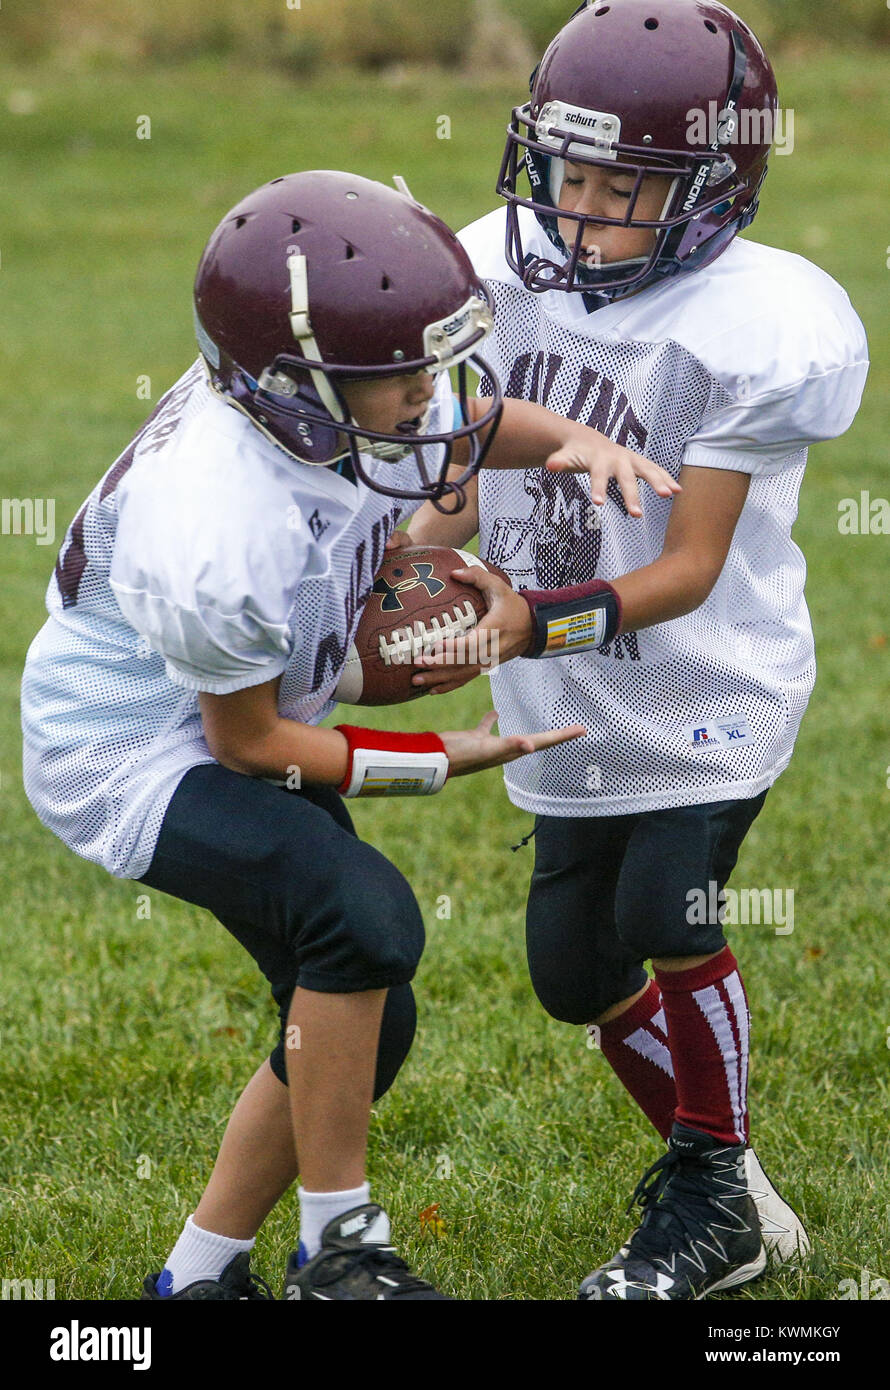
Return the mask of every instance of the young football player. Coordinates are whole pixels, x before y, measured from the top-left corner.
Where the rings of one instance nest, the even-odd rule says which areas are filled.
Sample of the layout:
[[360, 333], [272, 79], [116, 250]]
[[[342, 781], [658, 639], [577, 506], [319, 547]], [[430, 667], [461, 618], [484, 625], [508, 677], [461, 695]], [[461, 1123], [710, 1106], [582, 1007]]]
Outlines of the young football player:
[[[605, 1058], [669, 1146], [636, 1188], [642, 1223], [615, 1257], [583, 1281], [581, 1299], [691, 1300], [754, 1279], [766, 1265], [765, 1243], [784, 1259], [808, 1245], [802, 1226], [768, 1181], [748, 1145], [749, 1010], [739, 967], [722, 931], [721, 893], [770, 786], [787, 766], [816, 674], [802, 555], [790, 537], [809, 444], [842, 434], [855, 417], [868, 368], [865, 335], [844, 291], [823, 272], [795, 255], [736, 238], [755, 216], [777, 110], [775, 76], [749, 26], [720, 4], [688, 0], [615, 0], [582, 6], [552, 42], [532, 79], [531, 101], [513, 113], [498, 189], [508, 204], [469, 227], [461, 237], [495, 302], [494, 377], [481, 390], [536, 401], [649, 454], [683, 484], [679, 497], [646, 495], [636, 520], [612, 484], [602, 508], [567, 460], [537, 473], [482, 473], [478, 483], [479, 553], [507, 570], [521, 598], [494, 577], [459, 575], [482, 588], [491, 607], [485, 622], [499, 629], [501, 663], [491, 680], [502, 733], [579, 721], [588, 736], [516, 763], [504, 776], [513, 803], [535, 814], [535, 863], [527, 909], [528, 960], [537, 996], [554, 1018], [593, 1025]], [[471, 509], [450, 520], [421, 513], [411, 525], [416, 539], [464, 544], [472, 528]], [[468, 675], [434, 657], [415, 681], [450, 690]]]
[[[285, 1298], [441, 1298], [392, 1252], [387, 1214], [371, 1200], [364, 1165], [370, 1105], [390, 1085], [411, 1045], [415, 1018], [411, 985], [424, 940], [421, 913], [406, 881], [383, 855], [357, 838], [341, 797], [437, 792], [446, 780], [540, 750], [584, 732], [580, 726], [495, 738], [490, 714], [475, 730], [411, 735], [319, 724], [331, 710], [348, 649], [392, 530], [427, 497], [453, 508], [479, 465], [523, 467], [580, 452], [594, 470], [628, 473], [630, 455], [590, 429], [523, 402], [512, 402], [495, 439], [501, 400], [467, 401], [466, 361], [491, 372], [475, 353], [491, 329], [490, 301], [453, 233], [405, 193], [343, 172], [307, 172], [274, 180], [238, 203], [214, 231], [198, 267], [193, 307], [201, 356], [172, 388], [84, 503], [68, 530], [46, 598], [50, 617], [30, 648], [22, 688], [25, 788], [40, 819], [74, 851], [112, 873], [209, 909], [251, 954], [271, 985], [281, 1019], [280, 1040], [236, 1104], [209, 1184], [160, 1274], [145, 1279], [144, 1298], [246, 1299], [270, 1296], [249, 1269], [249, 1254], [261, 1223], [300, 1170], [300, 1241], [286, 1273]], [[467, 463], [456, 481], [445, 480], [454, 441], [466, 443]], [[648, 461], [641, 472], [667, 494], [676, 484]], [[451, 394], [451, 367], [458, 371], [459, 399]]]

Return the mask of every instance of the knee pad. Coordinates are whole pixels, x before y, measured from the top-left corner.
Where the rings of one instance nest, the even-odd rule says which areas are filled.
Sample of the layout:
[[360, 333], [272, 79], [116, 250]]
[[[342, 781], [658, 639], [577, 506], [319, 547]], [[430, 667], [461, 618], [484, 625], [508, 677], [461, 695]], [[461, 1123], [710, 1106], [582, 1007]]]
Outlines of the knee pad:
[[[381, 1023], [373, 1098], [375, 1102], [390, 1088], [410, 1051], [416, 1028], [416, 1004], [412, 988], [408, 983], [388, 990]], [[269, 1058], [269, 1063], [274, 1074], [284, 1085], [288, 1085], [285, 1058], [287, 1009], [285, 1009], [279, 1039]]]
[[559, 1021], [579, 1025], [592, 1022], [613, 1005], [631, 996], [645, 985], [647, 976], [642, 966], [618, 967], [605, 960], [591, 963], [591, 973], [583, 978], [576, 978], [567, 971], [559, 969], [559, 961], [535, 964], [529, 959], [531, 980], [536, 996], [548, 1014]]
[[409, 981], [414, 975], [425, 945], [425, 931], [421, 912], [413, 891], [405, 878], [388, 860], [372, 851], [376, 858], [367, 875], [345, 884], [342, 902], [343, 942], [352, 960], [352, 968], [364, 973], [375, 982], [363, 988], [395, 987]]
[[712, 954], [721, 951], [727, 942], [719, 921], [698, 921], [696, 912], [692, 911], [685, 896], [676, 899], [652, 893], [651, 886], [622, 884], [616, 898], [616, 925], [622, 945], [644, 959], [653, 959]]
[[411, 1049], [416, 1029], [416, 1001], [410, 983], [389, 989], [382, 1018], [373, 1098], [375, 1103], [389, 1090]]
[[330, 885], [326, 898], [318, 902], [308, 916], [304, 913], [288, 927], [296, 962], [296, 983], [323, 992], [348, 992], [395, 987], [411, 981], [423, 951], [425, 935], [421, 912], [408, 882], [392, 863], [372, 847], [358, 840], [348, 865], [343, 865]]

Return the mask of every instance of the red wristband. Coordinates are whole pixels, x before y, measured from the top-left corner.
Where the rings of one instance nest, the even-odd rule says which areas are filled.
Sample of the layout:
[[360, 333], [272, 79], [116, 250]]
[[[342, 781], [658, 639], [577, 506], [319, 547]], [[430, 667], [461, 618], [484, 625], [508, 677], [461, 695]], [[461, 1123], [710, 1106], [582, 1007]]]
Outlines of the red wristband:
[[435, 793], [444, 785], [449, 773], [448, 759], [442, 739], [434, 731], [416, 734], [387, 732], [348, 725], [336, 725], [336, 729], [346, 738], [350, 750], [346, 777], [337, 789], [343, 796], [421, 795]]
[[533, 658], [548, 656], [570, 655], [579, 651], [596, 649], [610, 642], [621, 626], [622, 606], [618, 591], [607, 581], [596, 579], [584, 584], [543, 591], [521, 589], [517, 591], [529, 606], [533, 627], [532, 643], [522, 656]]

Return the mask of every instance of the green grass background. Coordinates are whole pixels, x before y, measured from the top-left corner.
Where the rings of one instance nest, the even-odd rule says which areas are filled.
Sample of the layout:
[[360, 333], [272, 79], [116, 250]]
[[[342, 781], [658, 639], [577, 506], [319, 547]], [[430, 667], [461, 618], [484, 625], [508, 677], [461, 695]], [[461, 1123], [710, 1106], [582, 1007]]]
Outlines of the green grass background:
[[[887, 990], [888, 648], [886, 536], [839, 536], [839, 498], [888, 495], [886, 132], [890, 110], [887, 58], [867, 50], [789, 56], [778, 65], [785, 103], [796, 110], [796, 153], [775, 160], [753, 236], [808, 256], [843, 281], [870, 330], [874, 367], [862, 413], [847, 438], [813, 450], [795, 536], [805, 553], [821, 672], [793, 761], [746, 841], [733, 883], [795, 888], [794, 935], [743, 925], [733, 933], [753, 1007], [752, 1115], [759, 1152], [809, 1218], [817, 1254], [804, 1272], [771, 1274], [736, 1296], [745, 1299], [825, 1299], [863, 1268], [887, 1277], [889, 1004]], [[190, 290], [195, 261], [213, 224], [248, 188], [295, 167], [348, 167], [385, 180], [401, 172], [418, 196], [456, 225], [491, 208], [504, 124], [522, 84], [473, 81], [439, 72], [301, 79], [212, 57], [175, 65], [78, 67], [60, 57], [37, 66], [0, 67], [0, 293], [0, 497], [55, 497], [58, 540], [81, 501], [146, 414], [136, 377], [150, 375], [154, 401], [191, 359]], [[72, 855], [38, 824], [21, 790], [18, 685], [27, 644], [44, 619], [43, 596], [56, 551], [24, 536], [0, 536], [4, 622], [0, 631], [0, 1135], [0, 1277], [55, 1279], [57, 1297], [133, 1298], [147, 1270], [157, 1269], [197, 1200], [233, 1101], [274, 1038], [273, 1010], [254, 964], [206, 913], [152, 893], [150, 921], [138, 916], [139, 884], [116, 881]], [[549, 1021], [532, 996], [522, 954], [524, 893], [533, 851], [509, 851], [532, 820], [509, 805], [495, 771], [451, 786], [433, 802], [357, 806], [359, 831], [388, 853], [413, 882], [428, 925], [428, 948], [417, 979], [421, 1021], [416, 1046], [393, 1092], [376, 1109], [370, 1149], [374, 1191], [391, 1209], [400, 1248], [451, 1293], [466, 1298], [571, 1298], [580, 1276], [613, 1252], [629, 1228], [622, 1209], [641, 1170], [662, 1148], [581, 1031]], [[378, 720], [391, 726], [464, 727], [487, 709], [488, 686], [479, 681], [464, 692]], [[295, 1234], [296, 1196], [288, 1196], [261, 1232], [255, 1265], [277, 1283]], [[422, 1234], [418, 1213], [438, 1201], [446, 1232], [438, 1241]], [[136, 140], [138, 116], [152, 117], [152, 140]], [[452, 118], [451, 140], [436, 139], [438, 116]], [[450, 920], [435, 915], [441, 894], [451, 897]]]

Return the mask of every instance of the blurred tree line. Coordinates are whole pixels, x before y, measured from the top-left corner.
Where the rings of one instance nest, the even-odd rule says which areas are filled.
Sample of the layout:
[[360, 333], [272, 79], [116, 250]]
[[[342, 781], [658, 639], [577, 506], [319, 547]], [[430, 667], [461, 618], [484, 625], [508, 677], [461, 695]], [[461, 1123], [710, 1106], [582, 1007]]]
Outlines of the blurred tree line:
[[[0, 40], [5, 57], [19, 61], [61, 55], [71, 59], [110, 58], [166, 62], [207, 55], [276, 66], [307, 74], [327, 65], [378, 69], [395, 65], [437, 64], [452, 68], [511, 69], [537, 59], [547, 42], [575, 9], [570, 0], [146, 0], [5, 0], [0, 13]], [[890, 42], [890, 12], [883, 0], [737, 0], [741, 14], [767, 46]]]

